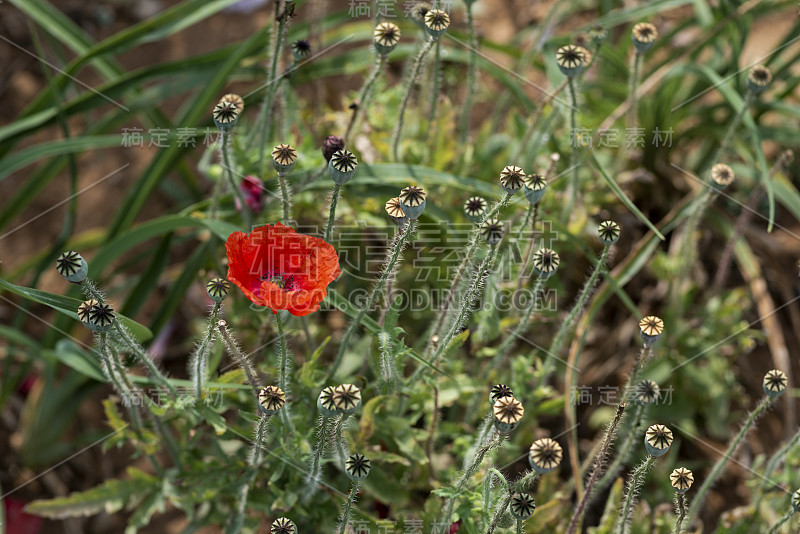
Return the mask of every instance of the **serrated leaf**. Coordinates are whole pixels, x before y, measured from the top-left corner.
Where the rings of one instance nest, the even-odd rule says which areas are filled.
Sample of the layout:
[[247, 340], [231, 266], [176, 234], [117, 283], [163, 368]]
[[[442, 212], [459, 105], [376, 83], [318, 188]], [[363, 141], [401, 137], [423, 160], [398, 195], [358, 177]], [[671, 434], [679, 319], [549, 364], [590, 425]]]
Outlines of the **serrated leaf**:
[[160, 487], [159, 479], [130, 466], [127, 472], [129, 478], [109, 480], [87, 491], [73, 493], [66, 497], [44, 500], [37, 500], [25, 506], [25, 512], [30, 514], [52, 519], [62, 519], [72, 517], [86, 517], [103, 512], [111, 514], [123, 509], [132, 497], [156, 490]]

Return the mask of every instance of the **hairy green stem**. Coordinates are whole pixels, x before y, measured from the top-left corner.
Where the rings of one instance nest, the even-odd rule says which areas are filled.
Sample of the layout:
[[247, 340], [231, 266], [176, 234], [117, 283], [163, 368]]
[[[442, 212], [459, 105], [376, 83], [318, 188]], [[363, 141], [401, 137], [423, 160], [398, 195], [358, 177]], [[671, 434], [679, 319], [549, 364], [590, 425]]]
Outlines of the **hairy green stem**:
[[283, 212], [283, 224], [288, 226], [290, 219], [291, 198], [289, 194], [289, 190], [287, 186], [285, 173], [278, 172], [278, 179], [281, 192], [281, 200]]
[[255, 373], [248, 359], [239, 347], [228, 329], [225, 321], [221, 320], [217, 322], [217, 326], [224, 344], [230, 354], [236, 362], [243, 370], [257, 400], [261, 386], [255, 375]]
[[619, 451], [613, 461], [597, 484], [598, 491], [602, 491], [609, 484], [615, 480], [617, 474], [624, 463], [626, 462], [633, 447], [640, 435], [637, 431], [644, 417], [646, 410], [645, 404], [638, 402], [633, 415], [633, 422], [628, 432], [624, 434], [625, 436], [624, 440], [619, 448]]
[[469, 55], [465, 101], [463, 105], [460, 123], [460, 144], [465, 147], [469, 136], [471, 112], [476, 86], [477, 42], [474, 25], [474, 16], [472, 10], [472, 2], [465, 2], [468, 33]]
[[380, 295], [388, 279], [392, 276], [401, 253], [405, 247], [409, 238], [415, 230], [417, 223], [412, 220], [407, 223], [404, 227], [400, 229], [389, 252], [389, 256], [386, 262], [382, 273], [372, 290], [365, 306], [360, 309], [349, 325], [342, 338], [337, 355], [330, 369], [327, 379], [330, 382], [341, 364], [348, 346], [349, 339], [355, 331], [360, 325], [367, 311], [371, 310]]
[[610, 249], [610, 245], [605, 245], [600, 257], [587, 281], [579, 294], [578, 298], [566, 318], [561, 324], [548, 349], [544, 363], [541, 378], [539, 384], [546, 384], [553, 365], [553, 360], [558, 358], [558, 354], [563, 347], [564, 342], [565, 342], [574, 322], [582, 311], [597, 282], [600, 275], [604, 270], [609, 255]]
[[231, 148], [231, 132], [222, 132], [223, 174], [234, 197], [240, 206], [247, 229], [251, 228], [252, 222], [252, 215], [241, 191], [234, 177], [234, 168], [232, 163]]
[[363, 110], [364, 114], [368, 108], [368, 104], [372, 95], [374, 86], [387, 61], [387, 56], [379, 53], [375, 64], [373, 68], [360, 91], [356, 105], [344, 136], [345, 144], [349, 142], [352, 136], [357, 135], [358, 131], [357, 127], [359, 119]]
[[[264, 173], [264, 164], [268, 134], [272, 123], [272, 108], [276, 92], [280, 85], [281, 79], [277, 77], [278, 63], [284, 36], [287, 18], [284, 13], [278, 16], [278, 29], [275, 35], [274, 50], [272, 56], [271, 66], [269, 76], [267, 82], [267, 89], [259, 118], [258, 129], [258, 149], [259, 153], [258, 168], [262, 176]], [[276, 11], [286, 3], [277, 0], [276, 5]]]
[[190, 360], [190, 373], [195, 392], [195, 396], [198, 401], [202, 398], [203, 389], [207, 378], [207, 370], [209, 351], [213, 345], [218, 317], [221, 306], [221, 304], [215, 302], [209, 315], [205, 333], [200, 343], [192, 354]]
[[786, 523], [788, 522], [794, 513], [794, 510], [790, 508], [780, 520], [774, 525], [773, 525], [768, 534], [774, 534], [778, 533], [780, 528]]
[[[455, 493], [461, 493], [471, 479], [477, 472], [485, 457], [490, 451], [501, 444], [503, 440], [503, 436], [499, 432], [495, 432], [492, 438], [486, 443], [479, 446], [476, 450], [474, 455], [455, 485]], [[445, 514], [442, 518], [441, 523], [448, 524], [451, 520], [456, 498], [450, 498], [448, 501]]]
[[497, 527], [509, 506], [514, 493], [525, 492], [539, 478], [540, 474], [531, 470], [521, 478], [513, 483], [509, 489], [507, 487], [506, 494], [501, 502], [498, 506], [485, 534], [492, 534]]
[[615, 534], [626, 534], [629, 529], [634, 506], [645, 477], [656, 461], [655, 457], [648, 455], [646, 460], [640, 463], [635, 469], [631, 475], [624, 500], [623, 508], [615, 529]]
[[303, 500], [307, 502], [316, 491], [318, 483], [321, 479], [322, 467], [321, 461], [324, 454], [327, 437], [327, 432], [328, 418], [320, 415], [317, 420], [317, 440], [312, 453], [310, 468], [306, 478], [306, 490], [304, 494]]
[[343, 508], [341, 522], [339, 528], [339, 534], [344, 534], [346, 530], [353, 505], [356, 499], [359, 487], [359, 483], [357, 481], [353, 481], [351, 487], [348, 497]]
[[634, 51], [631, 61], [631, 65], [629, 78], [628, 95], [629, 100], [628, 117], [628, 128], [638, 128], [638, 98], [637, 91], [639, 75], [639, 72], [641, 68], [642, 56], [638, 51]]
[[686, 520], [688, 524], [692, 523], [700, 509], [709, 490], [721, 475], [730, 460], [736, 452], [741, 443], [747, 434], [753, 427], [757, 420], [772, 403], [774, 401], [769, 397], [765, 396], [750, 414], [738, 433], [733, 439], [724, 453], [715, 464], [709, 474], [704, 480], [696, 494], [688, 511]]
[[412, 65], [404, 96], [399, 110], [391, 142], [391, 151], [393, 159], [396, 161], [400, 160], [398, 151], [403, 125], [405, 113], [417, 78], [425, 57], [434, 45], [436, 41], [429, 39], [420, 49]]
[[334, 184], [330, 206], [328, 222], [327, 223], [324, 234], [324, 240], [329, 243], [331, 243], [332, 237], [335, 218], [335, 215], [341, 188], [341, 184]]
[[588, 503], [598, 477], [604, 466], [606, 461], [606, 457], [620, 421], [624, 413], [625, 405], [620, 403], [614, 418], [607, 428], [600, 448], [595, 459], [593, 469], [582, 496], [575, 510], [568, 527], [567, 534], [575, 534], [580, 520], [582, 519], [585, 508]]
[[[286, 396], [289, 396], [289, 375], [291, 371], [291, 360], [287, 345], [284, 321], [280, 312], [274, 314], [278, 335], [279, 342], [278, 363], [278, 369], [279, 373], [278, 380], [278, 384]], [[288, 404], [286, 404], [280, 411], [281, 420], [289, 433], [294, 434], [295, 430], [292, 422]]]
[[425, 141], [428, 142], [430, 138], [430, 134], [431, 130], [436, 123], [437, 116], [440, 85], [441, 44], [441, 40], [436, 40], [436, 44], [434, 52], [433, 71], [433, 83], [431, 93], [431, 98], [429, 114], [427, 122], [426, 131], [424, 137]]
[[490, 365], [489, 370], [497, 369], [503, 362], [510, 349], [517, 340], [522, 337], [537, 306], [537, 298], [543, 287], [546, 280], [546, 277], [538, 276], [530, 295], [530, 303], [523, 312], [517, 324], [512, 332], [504, 337], [503, 341], [497, 350]]
[[686, 495], [682, 493], [676, 493], [675, 498], [675, 504], [677, 512], [677, 515], [675, 527], [672, 534], [682, 534], [683, 530], [682, 526], [687, 512], [687, 504]]
[[570, 167], [572, 171], [569, 187], [568, 200], [564, 211], [566, 218], [570, 217], [577, 201], [578, 191], [578, 167], [576, 163], [577, 155], [577, 151], [576, 142], [581, 143], [577, 146], [581, 146], [582, 142], [578, 137], [576, 117], [577, 107], [577, 98], [574, 77], [568, 77], [568, 86], [570, 97]]
[[770, 459], [766, 465], [764, 471], [761, 476], [762, 480], [759, 493], [753, 505], [753, 511], [757, 514], [760, 504], [763, 499], [767, 484], [771, 483], [775, 485], [770, 478], [779, 463], [787, 454], [791, 450], [800, 443], [800, 430], [795, 435], [786, 442]]
[[720, 157], [725, 153], [732, 141], [738, 127], [753, 101], [754, 96], [752, 92], [748, 91], [745, 97], [743, 106], [736, 114], [727, 129], [722, 140], [710, 162], [713, 164], [718, 162]]

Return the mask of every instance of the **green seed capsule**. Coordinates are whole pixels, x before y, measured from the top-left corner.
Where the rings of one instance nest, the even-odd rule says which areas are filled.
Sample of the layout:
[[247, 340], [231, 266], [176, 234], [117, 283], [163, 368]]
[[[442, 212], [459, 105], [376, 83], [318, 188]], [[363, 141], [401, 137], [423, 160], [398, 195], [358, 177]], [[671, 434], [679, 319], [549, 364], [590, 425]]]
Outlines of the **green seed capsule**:
[[333, 391], [332, 401], [338, 411], [348, 414], [356, 411], [361, 405], [362, 399], [361, 394], [361, 390], [353, 384], [343, 384], [334, 388]]
[[532, 469], [538, 473], [543, 474], [552, 471], [560, 465], [563, 455], [563, 449], [557, 442], [549, 438], [543, 438], [533, 442], [529, 450], [528, 458]]
[[678, 494], [684, 494], [690, 489], [694, 481], [693, 472], [683, 466], [672, 471], [670, 477], [670, 481], [673, 488]]
[[524, 408], [521, 402], [516, 399], [512, 396], [506, 396], [498, 399], [494, 402], [493, 408], [494, 424], [497, 431], [501, 433], [509, 433], [517, 427], [524, 414]]
[[80, 283], [84, 281], [88, 273], [88, 265], [85, 259], [78, 253], [70, 250], [62, 253], [56, 261], [56, 268], [60, 275], [70, 282], [75, 283]]
[[339, 150], [333, 154], [329, 162], [329, 173], [330, 177], [334, 183], [341, 186], [348, 182], [354, 175], [358, 164], [356, 156], [351, 152], [347, 150]]
[[526, 493], [517, 493], [512, 496], [509, 506], [512, 516], [516, 519], [524, 521], [530, 518], [534, 514], [535, 508], [535, 502], [533, 497]]
[[658, 34], [656, 27], [649, 23], [637, 23], [632, 30], [632, 41], [638, 54], [644, 53], [652, 47]]
[[259, 404], [266, 415], [272, 415], [278, 412], [285, 404], [286, 400], [284, 391], [279, 387], [270, 385], [261, 389], [258, 395]]
[[762, 387], [766, 395], [773, 399], [777, 398], [786, 390], [788, 383], [788, 379], [786, 374], [779, 370], [769, 370], [763, 378]]
[[338, 414], [339, 412], [333, 400], [334, 388], [333, 386], [327, 386], [321, 391], [317, 401], [317, 407], [323, 417], [331, 417]]
[[212, 279], [208, 282], [206, 288], [209, 296], [214, 302], [221, 303], [227, 297], [230, 287], [229, 282], [225, 279], [217, 277]]
[[297, 527], [295, 523], [287, 518], [281, 517], [272, 522], [270, 530], [270, 534], [297, 534]]
[[545, 279], [551, 277], [556, 271], [560, 263], [560, 256], [552, 249], [543, 248], [536, 251], [532, 259], [533, 267], [537, 275]]
[[378, 53], [385, 56], [392, 51], [396, 47], [400, 40], [401, 34], [400, 29], [396, 24], [389, 22], [382, 22], [376, 26], [373, 33], [373, 39], [374, 45]]
[[424, 19], [426, 31], [432, 39], [436, 40], [445, 33], [450, 24], [450, 17], [446, 12], [438, 9], [430, 9], [425, 15]]
[[653, 457], [658, 457], [667, 453], [673, 441], [673, 434], [671, 430], [664, 425], [654, 424], [649, 427], [645, 435], [645, 446], [648, 453]]
[[398, 198], [399, 198], [404, 212], [407, 217], [414, 220], [418, 219], [424, 211], [426, 204], [426, 197], [427, 195], [423, 188], [418, 186], [410, 186], [403, 188]]
[[359, 481], [364, 480], [368, 476], [371, 469], [370, 460], [361, 454], [354, 454], [349, 456], [345, 463], [347, 477], [354, 481]]
[[616, 222], [608, 220], [601, 223], [598, 228], [598, 235], [601, 242], [606, 245], [612, 245], [616, 243], [620, 236], [620, 227]]

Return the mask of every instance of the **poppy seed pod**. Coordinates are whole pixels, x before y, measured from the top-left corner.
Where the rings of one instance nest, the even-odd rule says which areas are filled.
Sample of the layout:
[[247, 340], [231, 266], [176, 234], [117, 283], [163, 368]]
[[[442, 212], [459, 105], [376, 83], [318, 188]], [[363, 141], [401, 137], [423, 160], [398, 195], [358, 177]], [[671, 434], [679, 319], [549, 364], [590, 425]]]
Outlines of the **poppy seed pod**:
[[514, 518], [523, 521], [529, 519], [534, 514], [535, 508], [535, 502], [533, 497], [526, 493], [518, 493], [513, 495], [509, 504], [509, 510]]
[[540, 474], [545, 474], [555, 469], [560, 465], [563, 455], [563, 449], [556, 441], [550, 438], [542, 438], [533, 442], [529, 450], [528, 459], [531, 466], [534, 471]]
[[637, 53], [642, 54], [651, 48], [658, 34], [656, 27], [649, 23], [637, 23], [632, 30], [632, 41], [636, 49]]
[[353, 384], [343, 384], [334, 388], [332, 400], [337, 410], [347, 414], [355, 412], [360, 406], [362, 401], [361, 394], [361, 390]]
[[616, 222], [608, 220], [601, 223], [598, 228], [598, 235], [601, 242], [605, 245], [612, 245], [616, 243], [620, 236], [620, 227]]
[[309, 42], [305, 40], [299, 40], [294, 42], [291, 46], [291, 50], [293, 57], [295, 61], [301, 61], [309, 56], [311, 52], [311, 47]]
[[386, 212], [392, 220], [396, 225], [401, 226], [407, 221], [407, 218], [404, 211], [401, 203], [399, 197], [395, 197], [386, 202], [385, 207]]
[[88, 272], [88, 264], [82, 256], [76, 252], [71, 250], [62, 253], [56, 260], [56, 268], [59, 274], [68, 281], [74, 283], [81, 283], [86, 279]]
[[517, 427], [524, 414], [524, 408], [521, 402], [516, 399], [512, 396], [498, 398], [494, 403], [493, 408], [494, 424], [497, 431], [501, 433], [509, 433]]
[[287, 518], [281, 517], [272, 522], [270, 530], [270, 534], [297, 534], [297, 527], [295, 523]]
[[222, 278], [216, 277], [209, 281], [206, 286], [207, 292], [210, 298], [217, 303], [221, 303], [227, 297], [230, 287], [230, 285], [228, 281]]
[[334, 183], [341, 186], [348, 182], [353, 176], [356, 170], [358, 164], [356, 156], [352, 152], [345, 150], [339, 150], [333, 154], [329, 162], [329, 173], [330, 177]]
[[556, 271], [559, 265], [560, 261], [559, 255], [553, 249], [541, 248], [536, 251], [532, 260], [534, 270], [537, 274], [539, 276], [546, 279], [552, 276]]
[[595, 24], [590, 28], [588, 33], [594, 44], [597, 48], [608, 36], [608, 31], [603, 25], [599, 24]]
[[513, 397], [513, 392], [510, 387], [505, 384], [496, 384], [491, 388], [490, 393], [490, 398], [493, 404], [499, 399], [505, 397]]
[[259, 391], [258, 398], [259, 404], [261, 408], [266, 415], [272, 415], [278, 412], [285, 404], [286, 400], [284, 391], [279, 387], [270, 385], [263, 388]]
[[488, 203], [483, 197], [475, 196], [466, 200], [464, 206], [464, 211], [468, 219], [469, 220], [474, 223], [480, 223], [487, 212]]
[[766, 395], [773, 399], [777, 398], [786, 390], [788, 383], [787, 375], [781, 371], [773, 369], [767, 372], [764, 377], [762, 383], [762, 388]]
[[694, 481], [693, 472], [683, 466], [672, 471], [670, 478], [671, 485], [677, 494], [685, 494], [691, 487]]
[[796, 513], [800, 513], [800, 488], [793, 493], [791, 500], [791, 504], [793, 509]]
[[376, 26], [373, 33], [373, 39], [374, 45], [378, 53], [384, 56], [394, 50], [400, 40], [401, 34], [400, 29], [396, 24], [389, 22], [382, 22]]
[[495, 245], [502, 240], [504, 234], [503, 223], [498, 219], [492, 218], [484, 221], [480, 226], [481, 235], [485, 241], [491, 245]]
[[513, 194], [520, 190], [525, 183], [526, 175], [522, 168], [512, 165], [508, 165], [502, 170], [500, 176], [500, 183], [506, 192]]
[[424, 21], [425, 23], [425, 28], [431, 39], [436, 40], [446, 31], [450, 23], [450, 17], [446, 12], [439, 9], [430, 9], [425, 15]]
[[658, 401], [660, 397], [660, 389], [657, 383], [648, 379], [640, 381], [636, 386], [635, 393], [637, 399], [643, 404], [652, 404]]
[[641, 336], [645, 347], [650, 347], [658, 340], [664, 329], [664, 323], [662, 319], [656, 316], [647, 316], [640, 320], [639, 324]]
[[115, 319], [115, 315], [111, 306], [105, 303], [101, 303], [93, 298], [82, 303], [78, 306], [77, 315], [80, 321], [90, 330], [94, 332], [101, 333], [108, 331], [112, 325]]
[[566, 45], [557, 49], [556, 54], [556, 63], [562, 73], [568, 77], [575, 77], [582, 71], [585, 63], [585, 58], [580, 47], [573, 45]]
[[346, 471], [346, 475], [353, 481], [360, 481], [365, 479], [369, 475], [371, 468], [370, 461], [368, 458], [361, 454], [356, 453], [348, 457], [345, 463]]
[[317, 408], [323, 417], [331, 417], [338, 414], [339, 412], [334, 402], [333, 403], [334, 386], [327, 386], [321, 390], [317, 400]]
[[236, 107], [240, 115], [243, 112], [245, 105], [243, 100], [241, 96], [233, 93], [230, 93], [223, 96], [220, 100], [220, 102], [228, 102], [233, 103]]
[[289, 172], [295, 163], [297, 158], [297, 152], [294, 148], [287, 144], [280, 144], [275, 146], [271, 153], [273, 160], [273, 168], [279, 173], [284, 174]]
[[541, 175], [533, 173], [527, 176], [525, 183], [524, 190], [523, 190], [526, 198], [530, 204], [534, 205], [540, 202], [546, 192], [547, 182]]
[[221, 101], [216, 104], [211, 115], [216, 126], [224, 133], [230, 132], [235, 126], [240, 114], [238, 107], [232, 101]]
[[772, 75], [770, 69], [763, 65], [756, 65], [749, 70], [747, 81], [748, 89], [756, 95], [762, 93], [769, 85], [772, 80]]
[[408, 218], [415, 220], [419, 218], [425, 209], [427, 195], [423, 188], [418, 186], [409, 186], [401, 190], [399, 197], [403, 210]]
[[326, 162], [330, 161], [334, 153], [345, 148], [345, 142], [343, 138], [339, 136], [328, 136], [323, 143], [322, 152]]
[[673, 434], [671, 430], [664, 425], [654, 424], [649, 427], [646, 432], [644, 441], [647, 452], [653, 457], [659, 457], [667, 453], [673, 441]]
[[734, 172], [730, 166], [721, 163], [717, 163], [712, 166], [710, 174], [712, 185], [718, 189], [724, 189], [732, 183], [735, 177]]

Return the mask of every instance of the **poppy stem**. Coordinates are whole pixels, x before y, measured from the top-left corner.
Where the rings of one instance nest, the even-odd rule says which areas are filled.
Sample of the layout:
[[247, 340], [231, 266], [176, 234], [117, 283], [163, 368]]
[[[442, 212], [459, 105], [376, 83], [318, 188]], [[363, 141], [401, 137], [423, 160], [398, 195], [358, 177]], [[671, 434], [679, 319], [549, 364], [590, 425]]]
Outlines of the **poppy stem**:
[[345, 352], [348, 347], [348, 340], [360, 325], [367, 311], [372, 309], [377, 299], [382, 293], [382, 291], [387, 281], [392, 275], [401, 253], [405, 247], [409, 238], [416, 229], [417, 224], [415, 220], [411, 220], [402, 228], [398, 232], [380, 277], [372, 290], [365, 306], [359, 310], [342, 337], [337, 355], [332, 365], [327, 377], [327, 381], [331, 382], [343, 360]]
[[257, 399], [261, 387], [255, 376], [250, 363], [227, 328], [227, 323], [223, 320], [219, 320], [217, 324], [219, 330], [224, 344], [230, 354], [243, 370], [247, 379], [251, 386]]
[[288, 225], [290, 219], [291, 199], [289, 195], [289, 190], [287, 186], [286, 179], [286, 174], [278, 172], [278, 177], [281, 193], [281, 199], [283, 211], [283, 219], [282, 221], [284, 225]]
[[309, 471], [306, 477], [306, 489], [303, 499], [306, 503], [316, 491], [319, 483], [322, 477], [322, 468], [321, 461], [324, 454], [327, 437], [327, 430], [328, 418], [320, 415], [317, 420], [316, 442], [312, 454]]
[[477, 50], [478, 44], [475, 36], [474, 19], [471, 2], [465, 2], [468, 31], [468, 38], [470, 54], [468, 65], [466, 94], [460, 121], [460, 144], [466, 148], [469, 133], [472, 103], [476, 87], [476, 72]]
[[615, 531], [616, 534], [626, 534], [629, 529], [634, 506], [641, 489], [645, 476], [655, 463], [656, 458], [648, 454], [647, 458], [636, 467], [630, 477], [624, 501], [622, 512], [618, 519], [617, 525]]
[[232, 157], [230, 153], [231, 149], [231, 133], [222, 131], [222, 138], [223, 174], [227, 180], [228, 184], [237, 203], [240, 205], [242, 214], [247, 228], [251, 228], [252, 222], [250, 210], [238, 185], [234, 177], [234, 168], [232, 162]]
[[350, 121], [348, 127], [344, 136], [345, 146], [350, 139], [352, 135], [356, 135], [358, 132], [357, 126], [360, 115], [367, 110], [368, 103], [372, 95], [372, 91], [373, 87], [385, 65], [387, 59], [386, 55], [379, 53], [377, 60], [369, 76], [365, 82], [355, 103], [355, 107]]
[[276, 17], [278, 20], [278, 27], [275, 35], [274, 48], [271, 59], [271, 66], [267, 81], [267, 88], [262, 106], [257, 123], [258, 131], [258, 146], [259, 150], [258, 167], [262, 176], [264, 173], [264, 163], [268, 134], [271, 130], [272, 124], [271, 118], [275, 116], [272, 110], [276, 92], [279, 88], [282, 77], [277, 75], [281, 48], [285, 37], [285, 25], [287, 18], [285, 8], [283, 14], [280, 14], [281, 7], [285, 6], [285, 2], [279, 1], [275, 3], [276, 9]]
[[352, 481], [351, 489], [342, 511], [342, 516], [338, 532], [340, 534], [344, 534], [346, 530], [353, 505], [356, 499], [359, 488], [359, 483], [356, 481]]
[[[476, 449], [474, 454], [470, 461], [465, 468], [461, 476], [455, 484], [455, 493], [459, 494], [463, 491], [467, 484], [477, 472], [485, 457], [491, 450], [502, 444], [503, 439], [503, 435], [495, 431], [488, 443], [482, 444]], [[457, 497], [453, 497], [447, 500], [446, 512], [442, 518], [441, 523], [448, 524], [451, 520], [452, 515]]]
[[[279, 312], [274, 315], [277, 328], [279, 341], [278, 364], [278, 385], [287, 397], [290, 395], [288, 376], [291, 371], [291, 363], [286, 340], [284, 320]], [[294, 429], [288, 408], [286, 404], [280, 412], [281, 419], [289, 432], [294, 433]]]
[[341, 184], [335, 184], [332, 193], [328, 222], [324, 234], [324, 240], [329, 243], [331, 242], [335, 217], [336, 208], [338, 203], [338, 199], [340, 194]]
[[190, 373], [194, 388], [196, 400], [200, 400], [203, 394], [203, 390], [207, 376], [207, 368], [209, 351], [213, 344], [215, 337], [215, 326], [217, 322], [221, 305], [215, 302], [209, 315], [205, 333], [200, 343], [192, 354], [190, 360]]
[[635, 50], [631, 60], [631, 64], [628, 95], [629, 100], [628, 117], [628, 128], [636, 129], [638, 125], [638, 100], [637, 89], [642, 59], [642, 54]]
[[536, 471], [530, 470], [523, 476], [508, 487], [506, 487], [506, 495], [498, 506], [493, 517], [491, 522], [484, 534], [492, 534], [497, 527], [510, 504], [514, 493], [525, 492], [539, 478], [540, 474]]
[[574, 77], [568, 77], [568, 86], [570, 98], [570, 136], [571, 140], [570, 147], [570, 166], [572, 170], [571, 178], [569, 186], [568, 200], [564, 213], [568, 220], [571, 215], [577, 200], [579, 184], [578, 181], [578, 166], [576, 162], [577, 156], [577, 147], [582, 146], [583, 141], [579, 136], [577, 131], [576, 111], [577, 113], [577, 98]]
[[684, 493], [679, 494], [676, 492], [675, 500], [675, 504], [677, 512], [677, 516], [675, 528], [673, 531], [674, 534], [681, 534], [683, 530], [682, 526], [687, 513], [688, 507], [686, 496]]
[[400, 160], [399, 153], [399, 144], [402, 132], [404, 117], [408, 104], [425, 57], [433, 47], [436, 41], [429, 39], [420, 49], [409, 72], [410, 72], [406, 85], [405, 93], [399, 110], [391, 142], [391, 149], [392, 157], [396, 162]]
[[123, 399], [123, 404], [127, 407], [131, 421], [131, 426], [135, 429], [139, 429], [142, 423], [135, 399], [140, 396], [143, 398], [141, 392], [133, 387], [128, 380], [126, 375], [118, 360], [118, 356], [111, 351], [108, 342], [108, 333], [101, 333], [96, 336], [101, 362], [103, 366], [104, 373], [109, 380]]
[[633, 422], [630, 427], [628, 432], [623, 432], [625, 436], [624, 440], [619, 448], [619, 451], [611, 464], [597, 484], [597, 491], [603, 491], [609, 483], [616, 479], [617, 474], [621, 468], [622, 464], [626, 462], [633, 446], [637, 439], [641, 439], [641, 435], [638, 431], [641, 425], [647, 410], [645, 403], [637, 402], [633, 418]]

